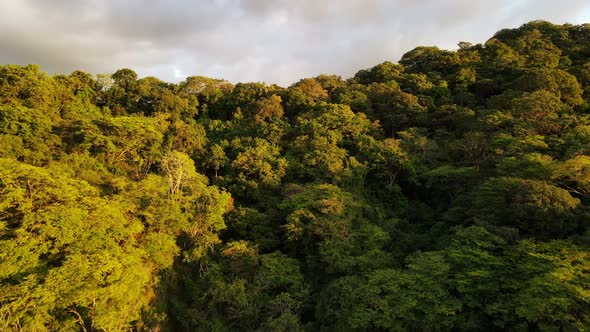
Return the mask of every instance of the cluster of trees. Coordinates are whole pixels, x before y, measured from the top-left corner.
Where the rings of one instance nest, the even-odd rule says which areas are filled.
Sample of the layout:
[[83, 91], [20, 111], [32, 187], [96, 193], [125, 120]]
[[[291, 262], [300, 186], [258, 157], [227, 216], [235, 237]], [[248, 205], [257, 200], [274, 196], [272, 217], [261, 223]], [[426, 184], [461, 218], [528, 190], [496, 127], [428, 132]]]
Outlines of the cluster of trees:
[[232, 331], [581, 330], [590, 327], [590, 25], [558, 25], [533, 21], [517, 29], [502, 30], [484, 44], [461, 43], [457, 52], [421, 46], [405, 54], [398, 63], [385, 62], [347, 79], [326, 75], [303, 79], [287, 88], [259, 83], [237, 83], [195, 76], [175, 85], [150, 77], [140, 79], [130, 68], [95, 77], [83, 72], [48, 76], [36, 66], [0, 65], [0, 331], [117, 331], [121, 330]]

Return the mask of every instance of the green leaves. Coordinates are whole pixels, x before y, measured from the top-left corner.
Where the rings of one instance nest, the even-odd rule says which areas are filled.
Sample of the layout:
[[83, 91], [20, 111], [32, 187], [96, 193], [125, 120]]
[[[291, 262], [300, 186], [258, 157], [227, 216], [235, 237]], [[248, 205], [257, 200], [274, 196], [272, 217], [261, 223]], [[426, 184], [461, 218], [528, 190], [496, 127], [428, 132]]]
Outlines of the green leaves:
[[[0, 297], [2, 326], [20, 326], [25, 329], [47, 329], [53, 325], [59, 326], [75, 318], [83, 327], [109, 330], [121, 330], [130, 327], [133, 321], [139, 319], [140, 310], [151, 303], [157, 274], [160, 270], [171, 266], [179, 250], [175, 242], [175, 236], [182, 232], [190, 235], [195, 244], [189, 247], [192, 259], [201, 258], [212, 245], [218, 242], [215, 233], [225, 226], [220, 216], [230, 208], [229, 196], [214, 188], [208, 188], [205, 183], [195, 184], [199, 180], [190, 159], [180, 153], [168, 155], [163, 164], [168, 165], [170, 181], [169, 189], [164, 181], [151, 178], [145, 180], [144, 190], [151, 188], [151, 201], [147, 207], [121, 196], [101, 197], [99, 190], [80, 180], [73, 179], [55, 170], [38, 168], [6, 159], [0, 159], [0, 272]], [[177, 224], [160, 224], [154, 218], [165, 218]], [[173, 212], [186, 215], [177, 220], [166, 213]], [[156, 195], [167, 194], [167, 188], [175, 200]]]
[[516, 314], [529, 322], [536, 324], [542, 328], [550, 329], [560, 327], [571, 329], [582, 329], [590, 324], [590, 317], [587, 313], [590, 308], [590, 291], [587, 271], [588, 267], [588, 251], [564, 241], [556, 241], [540, 244], [524, 241], [516, 249], [521, 256], [521, 272], [529, 276], [525, 286], [516, 296]]
[[324, 320], [328, 326], [362, 330], [381, 329], [391, 331], [403, 331], [427, 326], [434, 329], [444, 329], [452, 326], [454, 317], [460, 309], [460, 302], [449, 293], [446, 286], [449, 270], [449, 266], [440, 253], [432, 252], [418, 255], [408, 261], [407, 269], [380, 269], [366, 275], [364, 279], [345, 277], [337, 280], [328, 287], [320, 303], [321, 316], [333, 318]]
[[60, 148], [61, 140], [53, 131], [54, 120], [47, 113], [37, 109], [33, 109], [21, 106], [5, 105], [0, 105], [0, 140], [4, 143], [3, 148], [0, 152], [0, 157], [6, 157], [19, 158], [26, 161], [31, 164], [40, 165], [52, 159], [54, 153], [57, 154], [56, 150]]
[[[0, 299], [8, 327], [18, 323], [24, 328], [41, 329], [49, 323], [52, 312], [77, 307], [84, 308], [84, 316], [94, 327], [106, 329], [122, 329], [139, 316], [138, 305], [147, 304], [146, 295], [153, 277], [150, 265], [145, 263], [148, 257], [140, 245], [143, 226], [139, 220], [129, 216], [130, 206], [115, 199], [106, 200], [98, 196], [98, 191], [82, 181], [71, 179], [65, 176], [3, 159], [1, 163], [1, 186], [3, 191], [0, 215], [5, 226], [2, 233], [1, 266], [2, 290]], [[28, 301], [24, 302], [18, 300], [19, 296]]]
[[581, 195], [589, 199], [590, 193], [590, 157], [583, 155], [579, 155], [558, 165], [553, 173], [553, 178], [557, 179], [561, 185], [562, 185], [573, 194]]
[[572, 196], [565, 190], [542, 181], [503, 177], [490, 179], [482, 185], [477, 193], [474, 212], [474, 218], [485, 225], [507, 227], [516, 229], [526, 236], [533, 236], [540, 239], [545, 239], [570, 235], [578, 229], [578, 223], [575, 217], [575, 209], [580, 205], [580, 201]]
[[322, 270], [329, 274], [334, 273], [351, 272], [356, 266], [370, 266], [388, 263], [389, 256], [380, 250], [389, 237], [380, 227], [371, 224], [362, 216], [362, 203], [356, 201], [352, 195], [333, 185], [322, 184], [291, 189], [299, 192], [286, 199], [280, 206], [287, 213], [286, 222], [283, 226], [290, 244], [298, 252], [304, 254], [310, 268]]

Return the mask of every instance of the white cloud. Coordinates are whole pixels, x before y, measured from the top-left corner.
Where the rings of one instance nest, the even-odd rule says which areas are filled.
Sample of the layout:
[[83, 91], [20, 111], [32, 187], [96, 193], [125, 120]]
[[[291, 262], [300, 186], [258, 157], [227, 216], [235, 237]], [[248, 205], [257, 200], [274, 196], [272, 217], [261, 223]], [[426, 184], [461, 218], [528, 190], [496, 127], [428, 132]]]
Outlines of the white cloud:
[[386, 60], [397, 61], [402, 54], [419, 45], [436, 45], [443, 48], [453, 48], [459, 41], [482, 42], [504, 27], [516, 27], [531, 20], [543, 19], [558, 23], [580, 23], [590, 20], [590, 3], [586, 0], [504, 0], [492, 1], [474, 0], [422, 1], [404, 0], [297, 0], [204, 0], [200, 1], [120, 0], [3, 0], [0, 4], [0, 63], [39, 63], [46, 71], [64, 73], [79, 69], [94, 73], [111, 72], [124, 67], [133, 68], [141, 76], [156, 76], [168, 81], [178, 81], [187, 75], [203, 75], [236, 81], [262, 81], [287, 85], [301, 78], [326, 73], [346, 76]]

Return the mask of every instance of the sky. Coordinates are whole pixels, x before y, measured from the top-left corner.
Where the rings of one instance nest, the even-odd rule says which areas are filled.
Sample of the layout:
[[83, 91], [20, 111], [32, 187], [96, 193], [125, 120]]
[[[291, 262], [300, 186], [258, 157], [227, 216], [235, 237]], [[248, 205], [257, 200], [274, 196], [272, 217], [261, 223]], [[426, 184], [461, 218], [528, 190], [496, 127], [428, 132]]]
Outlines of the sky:
[[49, 73], [69, 73], [76, 69], [92, 73], [111, 73], [122, 68], [132, 68], [142, 77], [155, 76], [165, 81], [178, 82], [189, 76], [198, 75], [225, 79], [231, 82], [265, 82], [286, 86], [304, 78], [326, 73], [349, 77], [361, 69], [369, 68], [384, 61], [398, 61], [402, 55], [417, 46], [437, 46], [444, 49], [455, 49], [459, 41], [478, 43], [484, 42], [500, 29], [517, 27], [529, 21], [540, 19], [559, 24], [567, 23], [576, 24], [590, 22], [590, 0], [286, 0], [0, 0], [0, 64], [38, 64]]

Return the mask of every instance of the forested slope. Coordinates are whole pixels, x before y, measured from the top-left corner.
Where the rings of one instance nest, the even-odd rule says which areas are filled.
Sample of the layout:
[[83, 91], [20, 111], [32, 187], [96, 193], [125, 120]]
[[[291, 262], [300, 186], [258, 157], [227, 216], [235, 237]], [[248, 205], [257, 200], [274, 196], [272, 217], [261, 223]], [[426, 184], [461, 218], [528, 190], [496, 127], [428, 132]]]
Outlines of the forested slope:
[[484, 44], [461, 43], [457, 52], [421, 46], [405, 54], [398, 64], [385, 61], [348, 79], [327, 75], [303, 79], [287, 88], [259, 83], [237, 83], [194, 75], [175, 85], [152, 77], [140, 78], [129, 68], [96, 77], [78, 70], [69, 75], [47, 75], [37, 66], [0, 65], [0, 331], [115, 331], [126, 330], [199, 331], [248, 331], [571, 330], [590, 330], [590, 25], [557, 25], [533, 21], [517, 29], [502, 30]]

